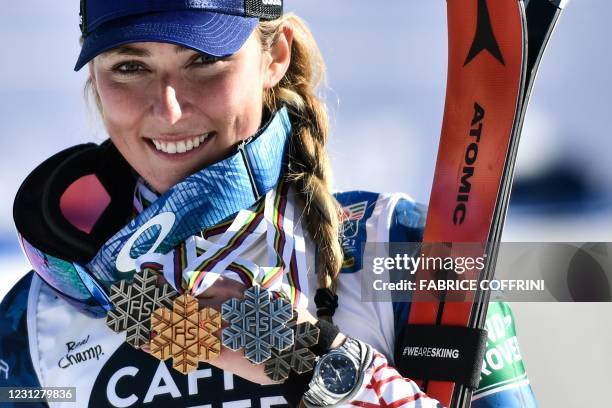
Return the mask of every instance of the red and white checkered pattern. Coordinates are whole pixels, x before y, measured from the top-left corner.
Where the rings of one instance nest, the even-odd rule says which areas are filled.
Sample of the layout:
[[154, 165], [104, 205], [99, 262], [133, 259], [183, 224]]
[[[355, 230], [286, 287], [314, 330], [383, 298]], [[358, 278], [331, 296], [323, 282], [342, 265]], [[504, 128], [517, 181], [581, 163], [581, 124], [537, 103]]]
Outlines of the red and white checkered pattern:
[[419, 389], [415, 382], [407, 378], [402, 377], [395, 368], [389, 366], [386, 358], [380, 352], [375, 352], [373, 361], [367, 372], [366, 378], [360, 391], [353, 400], [344, 405], [346, 407], [355, 407], [374, 408], [378, 407], [393, 408], [440, 408], [443, 406], [439, 402], [429, 397]]

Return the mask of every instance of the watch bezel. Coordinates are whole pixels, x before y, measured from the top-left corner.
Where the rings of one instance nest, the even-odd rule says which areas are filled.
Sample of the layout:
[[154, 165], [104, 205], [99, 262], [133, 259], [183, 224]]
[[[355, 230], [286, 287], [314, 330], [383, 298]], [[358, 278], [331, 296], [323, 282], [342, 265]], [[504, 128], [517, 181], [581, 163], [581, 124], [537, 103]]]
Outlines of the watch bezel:
[[[357, 363], [348, 354], [338, 350], [334, 350], [327, 354], [321, 356], [315, 367], [313, 377], [319, 379], [320, 385], [328, 393], [337, 398], [341, 398], [349, 394], [354, 388], [358, 381], [358, 373], [359, 367]], [[339, 394], [328, 388], [321, 371], [321, 367], [322, 367], [326, 360], [332, 359], [334, 356], [338, 356], [348, 360], [355, 372], [354, 380], [352, 384], [350, 389], [345, 393]]]

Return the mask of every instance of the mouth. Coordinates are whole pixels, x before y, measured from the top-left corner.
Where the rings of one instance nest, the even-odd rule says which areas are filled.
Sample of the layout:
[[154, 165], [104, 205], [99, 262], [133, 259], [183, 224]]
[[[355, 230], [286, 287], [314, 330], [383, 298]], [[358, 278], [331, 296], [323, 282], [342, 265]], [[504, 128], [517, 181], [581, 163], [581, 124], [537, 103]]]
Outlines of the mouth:
[[160, 139], [152, 138], [147, 139], [150, 145], [157, 151], [165, 155], [175, 155], [177, 156], [187, 154], [200, 149], [214, 136], [214, 132], [210, 132], [200, 135], [192, 136], [181, 139], [176, 139], [171, 140], [159, 138]]

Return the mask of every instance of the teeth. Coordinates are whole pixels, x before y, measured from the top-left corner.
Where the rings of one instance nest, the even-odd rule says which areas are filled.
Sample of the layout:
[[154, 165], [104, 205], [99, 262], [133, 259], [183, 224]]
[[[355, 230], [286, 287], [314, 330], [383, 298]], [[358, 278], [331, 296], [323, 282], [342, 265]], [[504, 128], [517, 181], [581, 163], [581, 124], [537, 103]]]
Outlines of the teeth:
[[171, 154], [175, 154], [177, 151], [177, 147], [176, 143], [170, 142], [168, 142], [167, 145], [167, 153]]
[[156, 149], [164, 152], [169, 154], [184, 153], [196, 148], [207, 139], [210, 133], [202, 135], [193, 137], [193, 138], [176, 142], [164, 142], [156, 140], [152, 140], [153, 144], [155, 145]]

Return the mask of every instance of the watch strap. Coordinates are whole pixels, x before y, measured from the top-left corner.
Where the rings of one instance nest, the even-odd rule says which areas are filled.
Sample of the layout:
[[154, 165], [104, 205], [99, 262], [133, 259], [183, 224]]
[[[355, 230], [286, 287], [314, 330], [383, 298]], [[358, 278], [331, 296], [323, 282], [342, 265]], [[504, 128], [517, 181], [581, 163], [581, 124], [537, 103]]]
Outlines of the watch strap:
[[318, 320], [315, 325], [319, 330], [319, 339], [316, 345], [312, 346], [311, 349], [317, 356], [321, 356], [329, 352], [333, 343], [340, 331], [338, 327], [327, 321], [323, 320]]
[[354, 387], [352, 391], [341, 400], [338, 404], [346, 402], [351, 401], [355, 398], [360, 391], [362, 387], [365, 382], [369, 382], [372, 374], [369, 368], [371, 367], [374, 356], [374, 349], [371, 345], [356, 339], [352, 339], [360, 344], [360, 365], [358, 371], [358, 378]]

